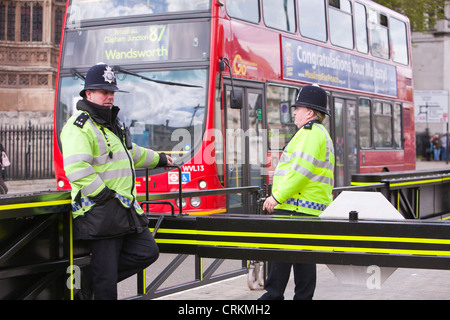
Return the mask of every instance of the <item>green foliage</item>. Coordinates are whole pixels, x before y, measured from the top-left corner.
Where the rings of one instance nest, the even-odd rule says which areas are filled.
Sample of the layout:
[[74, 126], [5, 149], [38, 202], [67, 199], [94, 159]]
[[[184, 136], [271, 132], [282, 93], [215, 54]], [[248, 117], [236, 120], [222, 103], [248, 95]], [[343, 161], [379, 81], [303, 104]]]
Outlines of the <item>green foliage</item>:
[[445, 0], [375, 0], [375, 2], [392, 9], [407, 16], [410, 20], [412, 30], [422, 32], [434, 28], [437, 21], [445, 18], [444, 8], [445, 10], [445, 4], [450, 2]]

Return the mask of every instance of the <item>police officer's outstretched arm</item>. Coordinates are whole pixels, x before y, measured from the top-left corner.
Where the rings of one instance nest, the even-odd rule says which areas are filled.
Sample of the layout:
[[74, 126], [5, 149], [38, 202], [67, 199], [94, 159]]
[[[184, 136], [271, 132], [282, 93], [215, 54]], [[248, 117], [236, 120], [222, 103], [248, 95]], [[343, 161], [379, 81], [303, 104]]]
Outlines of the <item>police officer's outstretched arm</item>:
[[133, 143], [133, 148], [132, 153], [134, 164], [136, 168], [149, 168], [164, 167], [168, 165], [172, 165], [174, 160], [163, 152], [159, 153], [150, 149], [138, 146]]

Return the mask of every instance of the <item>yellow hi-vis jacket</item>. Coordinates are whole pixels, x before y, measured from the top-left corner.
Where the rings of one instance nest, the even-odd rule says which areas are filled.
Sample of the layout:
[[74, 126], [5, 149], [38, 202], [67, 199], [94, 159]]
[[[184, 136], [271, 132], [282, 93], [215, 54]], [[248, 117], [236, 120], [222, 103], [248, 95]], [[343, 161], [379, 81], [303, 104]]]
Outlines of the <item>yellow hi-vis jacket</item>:
[[67, 122], [61, 133], [61, 141], [63, 149], [64, 167], [66, 175], [71, 185], [72, 205], [73, 217], [76, 218], [83, 215], [94, 207], [95, 203], [92, 199], [107, 187], [115, 192], [115, 197], [121, 202], [124, 207], [129, 209], [132, 204], [138, 215], [144, 212], [135, 200], [136, 192], [134, 167], [153, 168], [158, 165], [160, 157], [158, 153], [146, 148], [140, 147], [133, 143], [131, 151], [127, 149], [123, 140], [106, 127], [94, 122], [88, 112], [76, 112]]
[[332, 191], [334, 184], [334, 168], [335, 160], [333, 143], [325, 127], [319, 123], [311, 122], [299, 129], [284, 150], [274, 173], [272, 191], [272, 195], [279, 204], [274, 208], [308, 214], [317, 216], [321, 214], [332, 201]]

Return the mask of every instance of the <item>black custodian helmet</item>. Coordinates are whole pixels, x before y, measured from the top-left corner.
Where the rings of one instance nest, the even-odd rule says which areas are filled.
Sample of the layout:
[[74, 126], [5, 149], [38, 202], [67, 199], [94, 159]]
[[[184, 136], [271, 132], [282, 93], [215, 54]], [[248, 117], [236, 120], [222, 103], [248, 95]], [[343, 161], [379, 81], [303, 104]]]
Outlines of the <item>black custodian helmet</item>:
[[325, 90], [321, 88], [317, 85], [307, 85], [302, 88], [298, 96], [296, 102], [291, 107], [300, 106], [310, 108], [321, 112], [325, 114], [331, 116], [327, 108], [327, 95]]
[[88, 71], [86, 75], [84, 87], [82, 91], [80, 91], [80, 96], [86, 98], [85, 91], [89, 89], [98, 89], [111, 91], [116, 92], [125, 92], [127, 91], [122, 91], [118, 89], [115, 73], [113, 67], [103, 63], [99, 63], [99, 64], [92, 66]]

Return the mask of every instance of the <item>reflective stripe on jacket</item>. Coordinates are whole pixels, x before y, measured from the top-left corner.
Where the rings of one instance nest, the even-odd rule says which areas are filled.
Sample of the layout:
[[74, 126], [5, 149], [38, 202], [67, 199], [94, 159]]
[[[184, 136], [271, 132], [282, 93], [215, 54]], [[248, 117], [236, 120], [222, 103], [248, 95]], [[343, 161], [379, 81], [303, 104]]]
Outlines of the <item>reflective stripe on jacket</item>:
[[64, 167], [66, 175], [72, 187], [72, 205], [74, 218], [83, 215], [95, 205], [91, 198], [99, 194], [106, 186], [116, 193], [116, 197], [127, 208], [134, 202], [137, 213], [144, 212], [135, 201], [136, 190], [134, 168], [155, 168], [159, 161], [159, 153], [133, 144], [132, 150], [127, 150], [123, 141], [109, 129], [98, 124], [90, 118], [81, 126], [74, 125], [75, 120], [82, 113], [78, 112], [70, 118], [61, 133], [61, 142], [63, 147]]
[[277, 209], [289, 210], [319, 216], [332, 201], [332, 192], [334, 184], [334, 168], [335, 160], [333, 143], [325, 127], [319, 123], [314, 123], [311, 129], [301, 128], [295, 135], [286, 147], [281, 156], [273, 177], [272, 195], [280, 204], [275, 207]]

